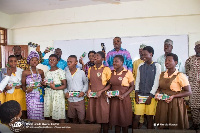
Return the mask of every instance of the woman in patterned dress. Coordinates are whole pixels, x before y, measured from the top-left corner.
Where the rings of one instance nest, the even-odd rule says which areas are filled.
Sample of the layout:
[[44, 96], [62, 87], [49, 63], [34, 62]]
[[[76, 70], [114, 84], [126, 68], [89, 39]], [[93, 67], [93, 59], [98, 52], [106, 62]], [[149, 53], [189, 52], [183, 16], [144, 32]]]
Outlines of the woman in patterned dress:
[[51, 67], [51, 69], [45, 73], [45, 80], [47, 80], [46, 84], [44, 100], [44, 116], [46, 119], [50, 119], [54, 122], [55, 120], [59, 120], [60, 123], [64, 123], [65, 121], [66, 116], [65, 113], [65, 99], [64, 90], [66, 87], [66, 80], [65, 71], [61, 69], [56, 66], [58, 62], [58, 56], [54, 54], [53, 54], [49, 56], [49, 63]]
[[37, 52], [31, 51], [27, 59], [27, 63], [30, 65], [29, 70], [27, 70], [23, 71], [22, 76], [22, 87], [26, 92], [26, 97], [27, 111], [27, 115], [28, 119], [34, 119], [43, 120], [44, 118], [44, 101], [43, 97], [44, 93], [44, 89], [42, 88], [41, 83], [44, 78], [44, 74], [43, 70], [37, 69], [36, 66], [38, 65], [39, 61], [39, 56]]

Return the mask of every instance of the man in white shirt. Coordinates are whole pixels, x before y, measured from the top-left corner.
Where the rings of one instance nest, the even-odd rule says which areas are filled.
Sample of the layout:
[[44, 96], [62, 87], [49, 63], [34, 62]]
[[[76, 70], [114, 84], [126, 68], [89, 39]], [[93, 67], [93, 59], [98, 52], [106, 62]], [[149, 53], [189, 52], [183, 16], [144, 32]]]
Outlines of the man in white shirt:
[[[168, 53], [172, 53], [173, 45], [173, 41], [169, 39], [166, 39], [164, 42], [164, 50], [165, 54], [161, 56], [157, 59], [157, 61], [161, 66], [161, 72], [165, 72], [166, 71], [165, 62], [166, 56]], [[178, 59], [178, 64], [176, 65], [176, 69], [180, 72], [185, 73], [184, 63], [182, 62], [180, 58], [178, 58], [179, 60]]]

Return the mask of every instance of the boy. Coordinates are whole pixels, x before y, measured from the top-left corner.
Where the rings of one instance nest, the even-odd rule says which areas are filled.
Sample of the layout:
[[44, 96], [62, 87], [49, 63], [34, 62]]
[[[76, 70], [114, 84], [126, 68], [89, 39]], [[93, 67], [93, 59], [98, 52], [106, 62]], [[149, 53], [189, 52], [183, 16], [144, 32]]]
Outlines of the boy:
[[[76, 68], [77, 62], [78, 64], [77, 57], [74, 55], [70, 55], [67, 60], [67, 64], [69, 68], [69, 69], [66, 70], [67, 88], [65, 90], [65, 97], [68, 98], [68, 117], [71, 119], [73, 119], [73, 123], [77, 122], [76, 121], [77, 116], [78, 116], [79, 122], [82, 124], [84, 124], [85, 113], [85, 109], [84, 96], [88, 88], [88, 82], [86, 77], [84, 71], [80, 70], [81, 69]], [[70, 96], [69, 93], [71, 91], [79, 92], [79, 95], [77, 96]]]
[[[142, 53], [143, 59], [145, 62], [140, 64], [137, 71], [137, 74], [135, 86], [135, 104], [134, 102], [135, 108], [135, 115], [133, 124], [133, 128], [136, 129], [138, 128], [138, 123], [141, 115], [142, 115], [146, 114], [147, 118], [147, 128], [149, 129], [153, 129], [153, 116], [155, 115], [155, 111], [157, 103], [156, 102], [154, 98], [155, 92], [157, 91], [159, 83], [159, 78], [161, 71], [161, 66], [157, 63], [152, 61], [152, 58], [154, 53], [154, 49], [150, 46], [147, 46], [143, 49]], [[139, 95], [142, 96], [146, 96], [147, 98], [146, 102], [144, 103], [139, 104]]]

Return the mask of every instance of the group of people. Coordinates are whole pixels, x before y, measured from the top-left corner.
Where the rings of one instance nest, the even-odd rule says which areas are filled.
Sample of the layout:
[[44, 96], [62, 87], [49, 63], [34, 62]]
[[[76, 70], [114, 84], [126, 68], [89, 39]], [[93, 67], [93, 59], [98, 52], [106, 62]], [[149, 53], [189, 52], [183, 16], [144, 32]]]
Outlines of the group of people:
[[[27, 59], [22, 62], [27, 64], [18, 66], [24, 58], [21, 55], [19, 45], [13, 48], [15, 54], [8, 57], [8, 67], [0, 71], [2, 75], [0, 89], [0, 98], [1, 104], [11, 100], [15, 100], [20, 104], [22, 112], [22, 117], [30, 119], [37, 119], [41, 120], [46, 119], [56, 122], [64, 123], [66, 118], [66, 105], [65, 101], [67, 98], [67, 115], [70, 121], [74, 123], [85, 123], [85, 119], [90, 123], [97, 123], [101, 124], [104, 133], [108, 132], [109, 125], [115, 126], [115, 132], [120, 132], [121, 128], [124, 133], [128, 132], [128, 126], [132, 125], [133, 129], [140, 128], [140, 123], [144, 123], [144, 115], [146, 116], [148, 129], [154, 129], [154, 122], [161, 129], [165, 128], [172, 129], [188, 129], [189, 125], [186, 107], [184, 97], [190, 96], [190, 103], [194, 127], [197, 128], [200, 123], [199, 97], [200, 91], [200, 41], [195, 43], [195, 50], [196, 54], [188, 59], [185, 64], [185, 69], [183, 64], [176, 54], [172, 54], [173, 45], [173, 41], [169, 39], [165, 39], [164, 46], [165, 54], [158, 58], [157, 62], [153, 62], [154, 49], [150, 46], [141, 45], [139, 50], [140, 58], [132, 63], [132, 60], [129, 52], [121, 47], [122, 42], [120, 37], [115, 37], [113, 40], [114, 49], [110, 51], [106, 54], [101, 51], [96, 52], [91, 50], [88, 54], [89, 61], [85, 65], [82, 59], [78, 60], [75, 55], [70, 55], [66, 61], [61, 59], [62, 49], [56, 48], [54, 54], [50, 55], [48, 59], [39, 59], [50, 51], [45, 50], [44, 53], [31, 51]], [[50, 69], [46, 73], [36, 67], [40, 61]], [[77, 67], [78, 61], [82, 65], [82, 69]], [[163, 100], [159, 97], [160, 95], [168, 97]], [[117, 95], [109, 95], [109, 92], [117, 93]], [[86, 96], [88, 101], [86, 109], [85, 102]], [[3, 119], [3, 114], [0, 113], [0, 119]], [[186, 77], [185, 70], [190, 79]], [[23, 65], [23, 68], [18, 68]]]

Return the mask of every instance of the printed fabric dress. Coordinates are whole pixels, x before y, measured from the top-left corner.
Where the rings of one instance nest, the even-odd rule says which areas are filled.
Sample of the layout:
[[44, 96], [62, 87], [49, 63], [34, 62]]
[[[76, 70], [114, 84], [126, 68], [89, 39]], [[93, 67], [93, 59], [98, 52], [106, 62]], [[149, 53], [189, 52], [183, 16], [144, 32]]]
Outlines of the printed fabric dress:
[[[27, 113], [28, 119], [34, 119], [43, 120], [44, 118], [44, 97], [43, 99], [44, 93], [44, 89], [41, 87], [32, 87], [34, 88], [32, 92], [28, 93], [26, 93], [26, 99], [27, 109]], [[41, 76], [37, 71], [37, 74], [32, 74], [27, 76], [26, 79], [26, 83], [27, 87], [29, 87], [31, 82], [42, 82], [42, 80]]]
[[[44, 117], [48, 117], [52, 116], [52, 119], [57, 120], [61, 119], [65, 119], [66, 118], [65, 113], [65, 99], [64, 90], [54, 90], [50, 88], [49, 83], [45, 89], [44, 104]], [[55, 85], [55, 87], [58, 87], [62, 85], [61, 80], [62, 80], [66, 79], [65, 75], [65, 71], [59, 68], [60, 69], [58, 69], [54, 71], [47, 71], [45, 75], [45, 79], [53, 81]]]
[[[160, 125], [160, 128], [179, 129], [185, 129], [189, 128], [189, 125], [187, 111], [186, 106], [182, 97], [178, 98], [174, 98], [170, 103], [167, 103], [163, 100], [159, 100], [157, 106], [155, 120], [155, 122], [158, 124], [156, 125]], [[178, 76], [179, 72], [178, 73], [177, 75], [174, 75], [170, 78], [164, 78], [164, 72], [162, 72], [160, 77], [159, 84], [159, 88], [161, 92], [166, 94], [170, 96], [173, 95], [180, 93], [180, 91], [172, 91], [170, 88], [170, 86], [173, 80]]]

